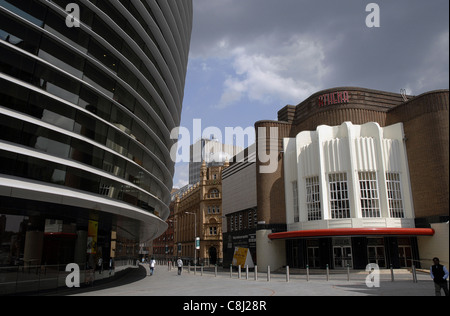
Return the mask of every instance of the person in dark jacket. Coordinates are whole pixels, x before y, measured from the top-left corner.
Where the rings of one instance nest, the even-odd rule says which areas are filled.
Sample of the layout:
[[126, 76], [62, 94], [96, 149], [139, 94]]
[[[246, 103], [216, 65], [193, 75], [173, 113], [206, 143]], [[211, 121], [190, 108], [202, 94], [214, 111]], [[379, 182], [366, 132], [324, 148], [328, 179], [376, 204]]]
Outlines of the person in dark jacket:
[[449, 296], [447, 281], [447, 279], [449, 275], [448, 271], [446, 267], [440, 264], [439, 258], [434, 257], [436, 258], [433, 258], [433, 264], [430, 269], [431, 278], [433, 279], [435, 286], [435, 292], [436, 296], [441, 296], [441, 289], [444, 290], [445, 296]]

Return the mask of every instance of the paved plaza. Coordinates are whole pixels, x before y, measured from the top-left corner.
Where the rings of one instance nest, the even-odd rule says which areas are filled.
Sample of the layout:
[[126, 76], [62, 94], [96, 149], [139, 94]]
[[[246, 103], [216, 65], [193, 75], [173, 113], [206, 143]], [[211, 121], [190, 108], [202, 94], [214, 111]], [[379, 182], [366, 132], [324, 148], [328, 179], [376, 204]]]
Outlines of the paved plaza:
[[381, 270], [379, 287], [368, 288], [365, 281], [369, 273], [364, 271], [351, 271], [349, 275], [344, 271], [330, 271], [328, 279], [325, 270], [311, 271], [308, 281], [305, 270], [291, 270], [288, 283], [284, 271], [271, 274], [269, 282], [267, 278], [267, 273], [259, 272], [255, 281], [253, 270], [247, 274], [243, 270], [239, 279], [237, 271], [230, 272], [220, 268], [216, 274], [213, 268], [207, 268], [202, 272], [198, 269], [195, 274], [192, 267], [189, 273], [186, 266], [181, 276], [177, 274], [177, 269], [170, 269], [166, 266], [156, 266], [154, 275], [150, 276], [147, 265], [142, 265], [137, 268], [130, 269], [126, 274], [108, 282], [95, 284], [91, 287], [59, 291], [57, 295], [98, 296], [188, 296], [247, 297], [290, 296], [434, 296], [434, 285], [426, 271], [417, 273], [417, 282], [413, 282], [412, 274], [406, 270], [394, 270], [394, 282], [390, 270]]

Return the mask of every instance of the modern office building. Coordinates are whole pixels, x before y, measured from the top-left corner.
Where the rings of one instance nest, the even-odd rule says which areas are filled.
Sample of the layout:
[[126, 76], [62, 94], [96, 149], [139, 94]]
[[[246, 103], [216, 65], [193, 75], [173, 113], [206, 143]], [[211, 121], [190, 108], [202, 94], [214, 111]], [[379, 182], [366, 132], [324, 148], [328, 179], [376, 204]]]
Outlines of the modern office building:
[[223, 165], [225, 161], [231, 161], [234, 156], [243, 150], [240, 146], [236, 146], [222, 143], [212, 135], [210, 138], [202, 138], [190, 146], [189, 178], [189, 184], [194, 185], [200, 181], [200, 170], [203, 162], [206, 162], [207, 167]]
[[161, 1], [117, 0], [112, 1], [22, 0], [18, 1], [0, 0], [0, 200], [1, 236], [0, 265], [29, 264], [82, 263], [102, 257], [106, 264], [111, 256], [117, 260], [138, 257], [139, 243], [153, 239], [166, 231], [174, 168], [169, 151], [173, 143], [169, 132], [180, 123], [193, 15], [192, 0]]
[[[448, 265], [449, 233], [449, 137], [448, 90], [431, 91], [418, 96], [413, 96], [353, 87], [342, 87], [318, 92], [296, 106], [286, 106], [278, 112], [278, 121], [261, 121], [256, 123], [258, 148], [263, 145], [273, 151], [272, 160], [264, 163], [257, 157], [257, 196], [258, 226], [256, 234], [257, 262], [262, 269], [268, 265], [275, 269], [282, 266], [320, 268], [328, 266], [333, 269], [346, 268], [364, 269], [368, 263], [376, 263], [383, 268], [394, 267], [429, 266], [435, 255]], [[276, 165], [271, 172], [261, 172], [270, 163]]]

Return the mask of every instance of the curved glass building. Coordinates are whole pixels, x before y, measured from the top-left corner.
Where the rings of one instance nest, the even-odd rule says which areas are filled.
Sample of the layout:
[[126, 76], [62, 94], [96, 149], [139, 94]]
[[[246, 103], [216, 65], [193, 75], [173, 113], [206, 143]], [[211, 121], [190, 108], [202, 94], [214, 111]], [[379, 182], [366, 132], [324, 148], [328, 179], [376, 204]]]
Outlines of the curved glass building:
[[174, 166], [169, 153], [174, 141], [170, 139], [170, 131], [180, 123], [193, 15], [192, 0], [78, 0], [0, 0], [0, 232], [2, 247], [0, 251], [0, 266], [19, 264], [47, 264], [81, 262], [102, 258], [105, 263], [111, 258], [136, 258], [139, 253], [139, 243], [157, 237], [166, 230]]

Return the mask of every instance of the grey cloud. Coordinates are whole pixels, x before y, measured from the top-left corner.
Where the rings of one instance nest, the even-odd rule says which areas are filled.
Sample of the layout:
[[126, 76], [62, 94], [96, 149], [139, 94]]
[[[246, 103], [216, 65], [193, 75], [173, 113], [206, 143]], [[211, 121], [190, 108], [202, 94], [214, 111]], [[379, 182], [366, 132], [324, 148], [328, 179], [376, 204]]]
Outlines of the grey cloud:
[[[234, 65], [239, 62], [239, 57], [263, 57], [276, 63], [280, 68], [267, 78], [284, 77], [294, 83], [307, 83], [314, 89], [326, 88], [342, 85], [353, 85], [396, 92], [401, 88], [409, 88], [415, 95], [428, 90], [448, 87], [448, 39], [444, 42], [449, 28], [448, 0], [419, 1], [415, 0], [370, 0], [316, 1], [282, 0], [194, 0], [194, 28], [191, 46], [191, 58], [229, 58]], [[316, 52], [324, 54], [321, 58], [310, 56], [311, 63], [317, 63], [323, 74], [318, 74], [315, 70], [295, 63], [299, 62], [308, 63], [308, 59], [299, 57], [299, 53], [290, 51], [298, 46], [292, 45], [293, 39], [302, 39], [321, 49]], [[370, 1], [378, 3], [381, 10], [381, 27], [369, 29], [365, 24], [366, 15], [365, 8]], [[247, 76], [240, 81], [250, 84]], [[246, 55], [236, 55], [237, 48]], [[284, 69], [282, 63], [278, 61], [285, 56]]]

